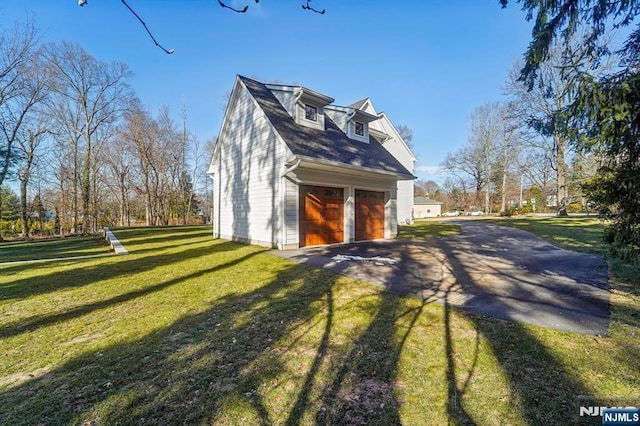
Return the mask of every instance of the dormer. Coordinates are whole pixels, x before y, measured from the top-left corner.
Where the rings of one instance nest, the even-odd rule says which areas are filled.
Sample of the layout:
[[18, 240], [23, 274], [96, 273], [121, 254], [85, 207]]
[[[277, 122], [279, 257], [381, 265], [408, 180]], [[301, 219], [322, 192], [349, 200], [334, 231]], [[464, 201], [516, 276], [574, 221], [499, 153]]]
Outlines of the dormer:
[[378, 119], [378, 117], [361, 110], [350, 107], [343, 107], [330, 105], [325, 108], [327, 113], [330, 117], [343, 131], [350, 139], [366, 143], [369, 143], [369, 123], [370, 123]]
[[323, 130], [325, 129], [325, 113], [324, 108], [335, 100], [332, 98], [327, 96], [303, 87], [299, 87], [296, 92], [296, 96], [294, 120], [299, 124], [318, 129]]
[[297, 124], [322, 130], [325, 130], [325, 113], [324, 108], [335, 100], [327, 96], [301, 86], [293, 86], [277, 84], [266, 84], [265, 86], [270, 90]]

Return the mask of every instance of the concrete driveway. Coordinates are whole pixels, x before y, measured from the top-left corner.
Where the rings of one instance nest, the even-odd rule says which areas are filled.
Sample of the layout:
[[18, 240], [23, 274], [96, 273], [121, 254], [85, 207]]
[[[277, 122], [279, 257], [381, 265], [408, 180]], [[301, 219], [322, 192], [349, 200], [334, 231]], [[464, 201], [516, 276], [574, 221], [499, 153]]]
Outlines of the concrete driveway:
[[602, 256], [568, 251], [556, 247], [525, 231], [468, 220], [456, 220], [463, 230], [456, 236], [429, 240], [409, 239], [384, 240], [271, 252], [298, 262], [327, 269], [346, 276], [377, 285], [396, 293], [415, 296], [442, 304], [448, 304], [469, 312], [557, 329], [588, 334], [607, 335], [609, 325], [609, 300], [607, 264]]

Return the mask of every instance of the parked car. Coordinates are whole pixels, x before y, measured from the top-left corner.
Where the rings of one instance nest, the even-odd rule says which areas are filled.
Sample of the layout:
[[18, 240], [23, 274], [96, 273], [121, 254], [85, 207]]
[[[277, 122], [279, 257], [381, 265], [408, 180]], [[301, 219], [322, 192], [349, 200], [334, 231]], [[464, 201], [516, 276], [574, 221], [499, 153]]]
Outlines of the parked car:
[[460, 213], [456, 210], [450, 210], [452, 211], [448, 211], [442, 214], [443, 217], [453, 217], [460, 216]]
[[466, 213], [467, 216], [480, 216], [484, 214], [482, 211], [478, 210], [471, 210]]

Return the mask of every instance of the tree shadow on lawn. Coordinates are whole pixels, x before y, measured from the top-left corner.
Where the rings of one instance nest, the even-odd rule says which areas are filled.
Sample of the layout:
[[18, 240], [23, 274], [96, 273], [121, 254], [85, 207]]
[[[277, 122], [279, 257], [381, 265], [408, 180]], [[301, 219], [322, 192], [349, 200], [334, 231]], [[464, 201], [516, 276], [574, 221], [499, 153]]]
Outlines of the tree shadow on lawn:
[[[461, 311], [462, 316], [472, 323], [479, 334], [484, 337], [501, 368], [505, 374], [512, 394], [510, 399], [514, 405], [514, 412], [519, 412], [528, 424], [562, 425], [571, 424], [580, 424], [579, 412], [580, 398], [585, 397], [593, 401], [597, 400], [580, 381], [564, 368], [560, 360], [521, 323], [482, 316]], [[465, 410], [463, 401], [466, 385], [459, 387], [455, 369], [455, 357], [453, 335], [450, 329], [450, 321], [451, 309], [448, 303], [450, 287], [447, 292], [444, 302], [445, 308], [445, 328], [447, 352], [447, 378], [449, 390], [449, 400], [447, 408], [451, 419], [457, 424], [477, 424]], [[464, 256], [464, 252], [456, 253], [457, 243], [450, 247], [445, 247], [450, 241], [442, 240], [441, 244], [447, 253], [448, 266], [455, 277], [455, 285], [461, 287], [463, 292], [473, 294], [476, 283], [458, 257]], [[500, 299], [493, 303], [500, 304]], [[469, 380], [472, 370], [465, 382]]]
[[[161, 249], [153, 250], [145, 255], [133, 255], [84, 260], [79, 262], [74, 262], [70, 265], [65, 261], [61, 261], [60, 266], [69, 268], [63, 271], [51, 271], [52, 265], [23, 265], [7, 268], [14, 273], [25, 271], [33, 272], [33, 275], [0, 285], [0, 299], [5, 301], [50, 293], [65, 289], [82, 287], [101, 281], [151, 270], [157, 267], [205, 256], [215, 252], [233, 251], [238, 249], [239, 244], [231, 242], [222, 242], [213, 246], [204, 242], [201, 246], [182, 250], [175, 248], [168, 253], [157, 254]], [[4, 268], [0, 268], [3, 273], [8, 271]], [[90, 266], [81, 266], [88, 262]], [[46, 272], [39, 275], [39, 271]]]
[[[337, 275], [299, 265], [290, 265], [281, 270], [272, 281], [249, 293], [228, 295], [218, 299], [204, 312], [186, 316], [166, 328], [133, 342], [115, 344], [99, 352], [79, 356], [45, 375], [5, 390], [0, 395], [0, 424], [64, 424], [95, 420], [100, 424], [134, 423], [187, 424], [221, 422], [270, 424], [275, 423], [300, 424], [303, 417], [333, 423], [332, 419], [354, 420], [352, 424], [395, 424], [399, 423], [399, 405], [394, 392], [397, 364], [404, 340], [395, 338], [398, 322], [409, 322], [405, 337], [416, 319], [422, 308], [401, 312], [398, 296], [370, 289], [375, 298], [371, 305], [371, 320], [350, 350], [352, 342], [338, 344], [348, 356], [339, 358], [331, 347], [335, 347], [334, 291]], [[316, 335], [311, 332], [324, 321], [323, 330]], [[314, 398], [315, 393], [322, 395], [321, 408]], [[332, 383], [328, 377], [336, 370], [339, 374]], [[214, 268], [226, 268], [233, 265], [222, 264]]]
[[[0, 392], [0, 424], [66, 424], [94, 420], [101, 424], [125, 423], [186, 424], [219, 422], [264, 424], [285, 423], [290, 425], [311, 422], [322, 424], [400, 424], [400, 402], [397, 395], [398, 363], [406, 340], [429, 298], [424, 298], [417, 308], [407, 309], [398, 296], [385, 292], [377, 293], [367, 306], [368, 324], [346, 344], [334, 339], [338, 323], [336, 290], [340, 285], [335, 274], [292, 264], [280, 270], [274, 279], [249, 293], [228, 295], [215, 300], [206, 311], [184, 317], [167, 327], [133, 342], [117, 343], [99, 352], [81, 355], [42, 376]], [[444, 322], [447, 393], [446, 408], [450, 421], [456, 424], [483, 423], [467, 409], [465, 396], [475, 373], [480, 334], [485, 338], [508, 380], [514, 408], [529, 424], [574, 424], [578, 413], [577, 402], [567, 396], [589, 395], [587, 389], [567, 371], [550, 351], [522, 325], [468, 314], [462, 314], [476, 329], [475, 354], [470, 367], [462, 369], [456, 348], [459, 343], [451, 324], [452, 309], [445, 304]], [[471, 279], [454, 256], [450, 261], [458, 282], [467, 286]], [[214, 265], [202, 274], [241, 264], [231, 259], [231, 264]], [[221, 249], [233, 250], [243, 246], [233, 243], [220, 243]], [[414, 268], [407, 272], [418, 277], [429, 272]], [[183, 260], [179, 253], [175, 258], [165, 257], [163, 262]], [[140, 296], [133, 292], [122, 297], [129, 300]], [[186, 250], [189, 256], [197, 256], [198, 250]], [[96, 309], [90, 305], [79, 309]]]
[[[161, 291], [173, 286], [180, 284], [186, 280], [194, 279], [202, 276], [232, 267], [247, 260], [261, 252], [256, 251], [237, 258], [232, 261], [206, 269], [148, 286], [135, 291], [120, 294], [116, 296], [91, 303], [77, 306], [73, 308], [60, 312], [32, 316], [27, 318], [21, 318], [15, 321], [0, 325], [0, 337], [4, 338], [11, 337], [26, 332], [34, 331], [39, 328], [74, 319], [90, 313], [94, 311], [130, 301], [147, 295]], [[219, 249], [221, 245], [217, 245], [214, 249]]]
[[[495, 289], [489, 287], [478, 272], [476, 264], [470, 264], [466, 258], [470, 252], [460, 245], [460, 238], [441, 238], [435, 245], [438, 250], [419, 245], [412, 245], [402, 250], [392, 250], [396, 266], [377, 267], [370, 272], [376, 280], [386, 276], [391, 280], [382, 285], [387, 289], [405, 294], [422, 295], [424, 301], [443, 293], [444, 315], [443, 319], [445, 370], [447, 389], [446, 411], [451, 422], [457, 424], [481, 424], [486, 421], [482, 412], [504, 412], [504, 407], [495, 409], [490, 406], [477, 408], [483, 401], [473, 401], [468, 398], [478, 398], [474, 387], [480, 344], [484, 342], [493, 354], [498, 368], [503, 370], [511, 396], [494, 404], [512, 406], [513, 423], [538, 424], [575, 424], [579, 411], [579, 396], [590, 396], [590, 391], [575, 374], [563, 366], [563, 362], [525, 326], [519, 323], [499, 320], [462, 311], [458, 315], [452, 306], [460, 306], [460, 294], [488, 298]], [[333, 384], [322, 397], [334, 411], [328, 409], [316, 418], [317, 423], [329, 424], [350, 421], [349, 399], [358, 394], [358, 387], [349, 384], [353, 374], [362, 382], [366, 376], [366, 361], [361, 361], [361, 353], [355, 351], [349, 358], [353, 360], [340, 368]], [[536, 300], [535, 287], [530, 284], [523, 286], [515, 283], [511, 293], [506, 294], [506, 302], [499, 298], [492, 299], [492, 308], [503, 313], [514, 309], [510, 304], [513, 296], [525, 300]], [[384, 243], [383, 244], [350, 245], [335, 249], [341, 253], [369, 257], [390, 252]], [[461, 337], [452, 325], [454, 316], [465, 319], [474, 329], [474, 342], [468, 342], [466, 330]], [[387, 316], [394, 311], [391, 300], [385, 300]], [[336, 253], [329, 250], [329, 254], [322, 254], [322, 258], [331, 258]], [[446, 280], [442, 270], [445, 266], [450, 270]], [[395, 268], [395, 277], [385, 273], [386, 268], [390, 271]], [[496, 421], [492, 414], [487, 414], [489, 423]], [[354, 263], [359, 269], [366, 269], [367, 263], [362, 265]], [[389, 423], [394, 424], [399, 419], [390, 417]], [[534, 309], [544, 307], [543, 300]], [[425, 257], [438, 261], [424, 262]], [[447, 288], [448, 284], [457, 288]], [[384, 331], [376, 334], [384, 336]], [[486, 402], [492, 404], [488, 396]], [[529, 275], [521, 271], [522, 276]], [[467, 356], [470, 360], [460, 358]]]
[[40, 260], [104, 254], [109, 254], [109, 245], [104, 239], [99, 236], [77, 236], [73, 237], [63, 237], [41, 240], [22, 241], [14, 243], [0, 244], [0, 263], [9, 262], [19, 262], [33, 260]]
[[[210, 225], [199, 225], [197, 226], [178, 226], [156, 227], [115, 228], [111, 229], [121, 243], [131, 251], [137, 252], [136, 247], [139, 246], [153, 245], [166, 246], [176, 242], [178, 238], [181, 244], [186, 240], [193, 238], [200, 238], [204, 236], [212, 237], [212, 230]], [[151, 230], [154, 236], [148, 235]]]

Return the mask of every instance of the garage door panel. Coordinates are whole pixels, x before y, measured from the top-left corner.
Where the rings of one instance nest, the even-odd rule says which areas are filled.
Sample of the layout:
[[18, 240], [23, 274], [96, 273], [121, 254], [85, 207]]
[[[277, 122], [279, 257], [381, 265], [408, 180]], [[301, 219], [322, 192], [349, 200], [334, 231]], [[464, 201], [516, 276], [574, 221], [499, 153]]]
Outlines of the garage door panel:
[[343, 189], [313, 186], [301, 186], [300, 191], [301, 195], [300, 212], [300, 245], [305, 246], [344, 242], [344, 234], [343, 230], [344, 222], [344, 210]]
[[384, 227], [385, 219], [384, 215], [385, 211], [384, 206], [384, 193], [375, 191], [355, 190], [355, 240], [368, 240], [384, 238]]

